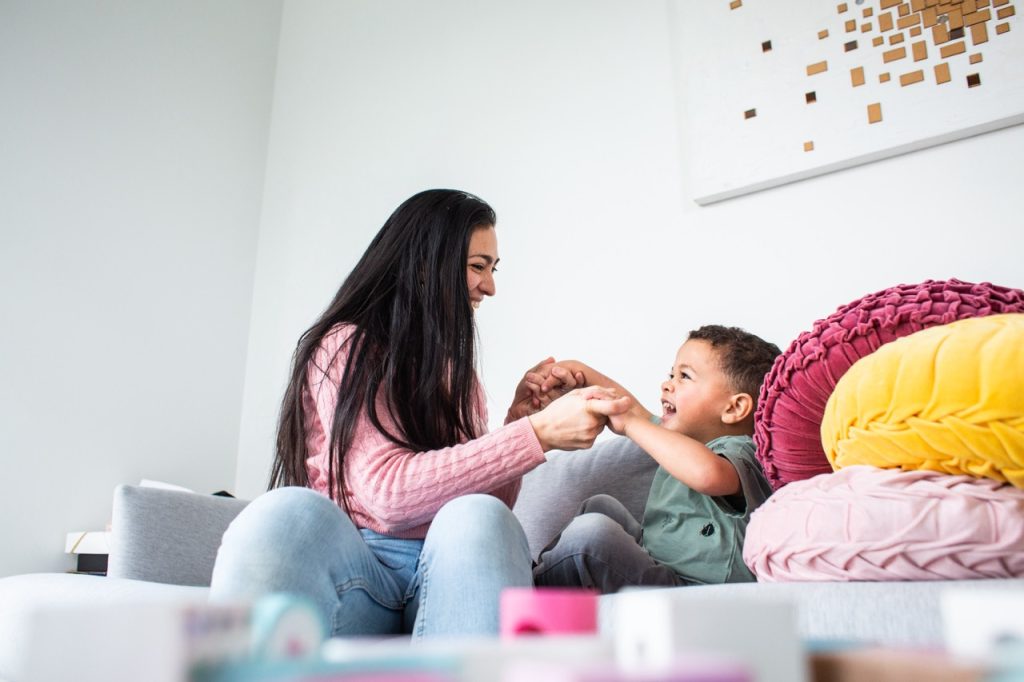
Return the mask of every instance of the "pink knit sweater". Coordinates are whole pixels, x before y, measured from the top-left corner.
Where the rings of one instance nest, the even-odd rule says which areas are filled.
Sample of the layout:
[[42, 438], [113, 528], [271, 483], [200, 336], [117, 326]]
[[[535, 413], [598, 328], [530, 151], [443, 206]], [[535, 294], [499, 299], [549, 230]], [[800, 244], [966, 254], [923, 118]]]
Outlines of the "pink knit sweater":
[[[375, 429], [365, 413], [360, 416], [350, 449], [344, 459], [344, 493], [351, 517], [356, 526], [400, 538], [423, 538], [434, 516], [443, 504], [459, 496], [474, 493], [491, 493], [511, 507], [519, 492], [522, 475], [545, 461], [542, 448], [528, 419], [523, 418], [465, 443], [428, 452], [415, 452], [397, 445]], [[348, 356], [347, 342], [353, 329], [350, 325], [339, 325], [326, 335], [308, 368], [303, 394], [307, 449], [312, 454], [307, 460], [309, 487], [328, 496], [328, 447], [340, 382]], [[388, 412], [385, 395], [378, 395], [377, 414], [385, 428], [396, 434], [398, 429]], [[476, 396], [483, 417], [479, 432], [486, 432], [486, 407], [481, 389]]]

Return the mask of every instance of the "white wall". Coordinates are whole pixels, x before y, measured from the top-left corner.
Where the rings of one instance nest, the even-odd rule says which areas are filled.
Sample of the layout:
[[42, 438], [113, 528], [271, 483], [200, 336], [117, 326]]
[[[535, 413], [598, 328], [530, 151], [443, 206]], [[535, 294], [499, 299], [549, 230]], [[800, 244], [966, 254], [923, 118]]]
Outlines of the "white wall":
[[950, 277], [1024, 287], [1021, 174], [1024, 130], [1019, 127], [702, 208], [693, 204], [685, 135], [676, 114], [700, 103], [677, 102], [698, 27], [685, 22], [685, 0], [581, 0], [506, 2], [461, 0], [323, 3], [289, 0], [283, 16], [240, 440], [237, 490], [248, 497], [264, 490], [272, 456], [274, 423], [294, 343], [331, 297], [390, 211], [409, 195], [428, 187], [456, 187], [477, 193], [496, 207], [501, 257], [497, 296], [479, 311], [485, 380], [492, 398], [492, 423], [499, 420], [521, 371], [547, 354], [585, 359], [633, 389], [652, 407], [674, 351], [689, 329], [710, 321], [741, 325], [784, 346], [809, 325], [855, 297], [898, 283]]
[[245, 355], [281, 0], [176, 1], [172, 2], [5, 2], [0, 5], [0, 465], [0, 575], [70, 568], [74, 563], [62, 553], [67, 531], [102, 528], [109, 520], [112, 488], [147, 477], [171, 481], [204, 491], [233, 487]]
[[679, 102], [699, 27], [686, 22], [686, 0], [563, 0], [559, 3], [452, 0], [312, 2], [274, 0], [189, 2], [1, 3], [0, 8], [0, 460], [0, 575], [71, 566], [61, 551], [68, 530], [101, 527], [109, 517], [110, 490], [119, 483], [154, 477], [205, 490], [233, 487], [247, 497], [262, 491], [271, 459], [274, 422], [293, 343], [328, 300], [390, 211], [404, 198], [426, 187], [460, 187], [480, 194], [497, 208], [502, 261], [498, 295], [479, 312], [484, 375], [498, 420], [520, 372], [546, 354], [581, 357], [632, 387], [651, 404], [673, 351], [688, 329], [712, 321], [741, 324], [781, 344], [850, 299], [891, 284], [954, 276], [1023, 287], [1020, 175], [1024, 129], [1019, 127], [703, 208], [693, 204], [684, 111], [700, 102]]

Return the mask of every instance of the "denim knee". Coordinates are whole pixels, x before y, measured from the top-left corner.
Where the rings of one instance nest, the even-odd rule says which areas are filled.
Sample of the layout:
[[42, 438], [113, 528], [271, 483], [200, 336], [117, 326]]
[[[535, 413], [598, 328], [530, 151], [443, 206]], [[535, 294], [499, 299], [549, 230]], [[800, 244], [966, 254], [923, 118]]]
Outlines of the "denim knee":
[[444, 505], [437, 513], [432, 523], [432, 529], [457, 528], [461, 543], [492, 539], [497, 534], [525, 535], [518, 521], [506, 504], [494, 496], [485, 494], [473, 494], [455, 498]]
[[505, 503], [491, 495], [475, 494], [457, 498], [444, 505], [435, 516], [425, 540], [412, 599], [416, 609], [414, 636], [439, 635], [497, 634], [499, 597], [506, 587], [526, 587], [532, 584], [529, 549], [525, 534], [517, 519]]
[[517, 564], [524, 560], [529, 565], [529, 548], [525, 533], [515, 516], [505, 503], [491, 495], [475, 494], [456, 498], [443, 506], [436, 515], [427, 536], [424, 549], [434, 561], [444, 556], [449, 561], [467, 564], [478, 563], [488, 564], [494, 561], [513, 561]]
[[297, 487], [286, 487], [272, 490], [256, 498], [236, 518], [225, 533], [223, 545], [236, 540], [252, 544], [263, 545], [266, 549], [280, 552], [282, 547], [308, 541], [310, 537], [326, 524], [335, 523], [341, 511], [333, 501], [307, 488]]

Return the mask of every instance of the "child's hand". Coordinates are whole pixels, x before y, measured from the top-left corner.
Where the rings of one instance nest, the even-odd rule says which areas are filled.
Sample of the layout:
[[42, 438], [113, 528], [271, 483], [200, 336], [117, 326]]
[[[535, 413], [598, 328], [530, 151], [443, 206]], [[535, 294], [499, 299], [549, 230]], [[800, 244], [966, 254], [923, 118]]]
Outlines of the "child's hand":
[[619, 435], [625, 435], [627, 424], [634, 419], [643, 417], [637, 413], [644, 410], [632, 395], [621, 395], [615, 389], [605, 389], [603, 394], [596, 394], [592, 396], [588, 396], [587, 409], [593, 413], [607, 417], [607, 425], [615, 433]]
[[573, 391], [552, 402], [547, 408], [528, 417], [545, 452], [551, 449], [572, 450], [590, 448], [595, 440], [606, 424], [605, 412], [590, 409], [590, 399], [606, 399], [597, 401], [604, 404], [606, 410], [613, 411], [615, 401], [610, 391], [597, 387], [591, 387]]

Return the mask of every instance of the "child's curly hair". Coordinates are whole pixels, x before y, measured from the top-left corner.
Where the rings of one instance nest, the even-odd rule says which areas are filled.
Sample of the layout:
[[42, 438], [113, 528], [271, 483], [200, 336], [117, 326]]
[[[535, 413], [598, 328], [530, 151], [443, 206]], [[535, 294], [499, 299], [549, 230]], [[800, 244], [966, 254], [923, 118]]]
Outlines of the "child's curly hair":
[[717, 325], [705, 325], [689, 333], [688, 340], [701, 340], [709, 342], [717, 352], [721, 369], [725, 373], [735, 390], [749, 394], [756, 404], [762, 382], [781, 352], [778, 347], [740, 328]]

